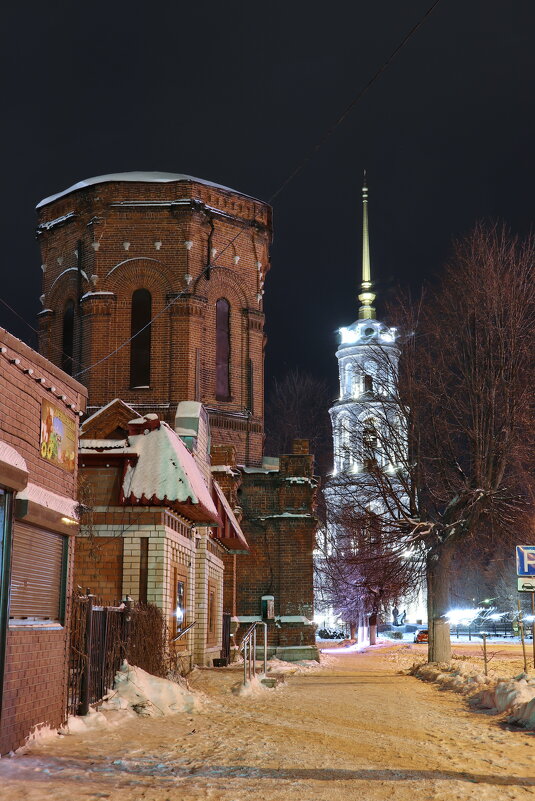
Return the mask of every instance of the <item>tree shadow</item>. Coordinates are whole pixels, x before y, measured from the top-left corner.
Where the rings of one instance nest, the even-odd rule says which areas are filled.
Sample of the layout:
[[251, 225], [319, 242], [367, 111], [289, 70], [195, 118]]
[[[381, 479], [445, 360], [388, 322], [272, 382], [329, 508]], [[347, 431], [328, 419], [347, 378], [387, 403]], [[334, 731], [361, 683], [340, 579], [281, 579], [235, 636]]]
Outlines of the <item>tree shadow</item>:
[[334, 781], [382, 782], [425, 781], [456, 781], [497, 786], [526, 787], [535, 787], [535, 777], [502, 776], [484, 773], [473, 773], [468, 771], [366, 768], [357, 769], [313, 768], [269, 768], [251, 765], [185, 765], [182, 760], [169, 760], [163, 763], [149, 757], [138, 759], [105, 760], [72, 757], [67, 759], [54, 758], [46, 760], [46, 771], [37, 773], [32, 770], [31, 776], [27, 776], [25, 771], [11, 773], [10, 777], [38, 783], [61, 777], [62, 781], [83, 781], [89, 783], [119, 782], [120, 786], [134, 785], [149, 779], [152, 786], [159, 783], [168, 786], [178, 780], [183, 784], [184, 780], [205, 778], [213, 780], [222, 779], [246, 780], [305, 781], [329, 782]]

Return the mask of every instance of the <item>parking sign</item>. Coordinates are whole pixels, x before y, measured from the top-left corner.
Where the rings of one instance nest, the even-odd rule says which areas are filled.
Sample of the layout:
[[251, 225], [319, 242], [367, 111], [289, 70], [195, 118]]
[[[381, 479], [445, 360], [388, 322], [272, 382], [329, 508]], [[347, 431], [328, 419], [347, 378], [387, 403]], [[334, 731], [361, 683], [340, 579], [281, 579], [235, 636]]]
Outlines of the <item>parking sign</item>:
[[517, 575], [520, 576], [535, 576], [535, 546], [516, 546], [516, 553]]

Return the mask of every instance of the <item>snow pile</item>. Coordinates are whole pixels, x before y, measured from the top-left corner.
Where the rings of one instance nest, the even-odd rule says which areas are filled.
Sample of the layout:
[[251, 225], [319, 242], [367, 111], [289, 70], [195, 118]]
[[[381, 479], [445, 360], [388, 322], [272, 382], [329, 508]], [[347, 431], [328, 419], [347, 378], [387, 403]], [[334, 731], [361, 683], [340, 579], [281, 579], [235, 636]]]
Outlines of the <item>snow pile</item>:
[[526, 674], [521, 674], [513, 680], [498, 681], [495, 687], [483, 692], [477, 702], [480, 707], [489, 709], [497, 713], [508, 712], [508, 721], [527, 728], [535, 729], [535, 679], [528, 679]]
[[276, 657], [272, 657], [268, 662], [268, 671], [280, 673], [306, 673], [316, 671], [323, 668], [336, 665], [337, 661], [333, 657], [327, 656], [322, 652], [320, 655], [320, 660], [319, 664], [316, 660], [302, 660], [291, 662], [281, 660]]
[[199, 698], [180, 684], [166, 679], [154, 676], [135, 666], [131, 666], [125, 661], [115, 676], [114, 689], [108, 694], [107, 698], [101, 706], [101, 710], [107, 711], [116, 710], [132, 710], [139, 715], [149, 717], [155, 717], [171, 715], [181, 712], [191, 712], [198, 709], [200, 704]]
[[470, 696], [470, 702], [472, 706], [488, 710], [495, 714], [507, 714], [507, 721], [529, 729], [535, 729], [535, 678], [530, 679], [523, 673], [512, 679], [494, 679], [474, 671], [474, 666], [466, 661], [455, 664], [415, 664], [408, 672], [424, 680], [438, 683], [441, 687]]
[[263, 674], [257, 674], [245, 683], [241, 682], [233, 686], [232, 692], [239, 697], [255, 697], [261, 695], [270, 689], [265, 685], [261, 683], [261, 679], [264, 677]]
[[467, 662], [459, 661], [454, 664], [434, 663], [415, 664], [408, 672], [426, 681], [439, 683], [443, 688], [464, 694], [470, 694], [479, 690], [491, 681], [488, 677], [486, 677], [475, 669], [473, 665]]

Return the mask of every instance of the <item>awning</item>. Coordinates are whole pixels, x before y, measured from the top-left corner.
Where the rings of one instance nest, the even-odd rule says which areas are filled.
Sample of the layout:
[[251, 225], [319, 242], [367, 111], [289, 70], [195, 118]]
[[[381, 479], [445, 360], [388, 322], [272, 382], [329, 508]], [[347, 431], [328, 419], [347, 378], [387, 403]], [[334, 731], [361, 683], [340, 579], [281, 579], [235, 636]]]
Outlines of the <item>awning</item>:
[[79, 524], [76, 511], [78, 502], [65, 496], [59, 495], [36, 485], [32, 483], [28, 483], [27, 487], [16, 494], [15, 509], [15, 518], [61, 533], [71, 535], [77, 533]]
[[0, 441], [0, 483], [9, 489], [20, 490], [24, 488], [28, 482], [28, 471], [26, 463], [24, 459], [14, 448], [3, 441]]
[[224, 546], [230, 553], [248, 553], [250, 549], [244, 535], [232, 509], [221, 488], [217, 482], [213, 479], [212, 486], [212, 496], [216, 506], [219, 516], [223, 522], [223, 527], [213, 530], [212, 536]]

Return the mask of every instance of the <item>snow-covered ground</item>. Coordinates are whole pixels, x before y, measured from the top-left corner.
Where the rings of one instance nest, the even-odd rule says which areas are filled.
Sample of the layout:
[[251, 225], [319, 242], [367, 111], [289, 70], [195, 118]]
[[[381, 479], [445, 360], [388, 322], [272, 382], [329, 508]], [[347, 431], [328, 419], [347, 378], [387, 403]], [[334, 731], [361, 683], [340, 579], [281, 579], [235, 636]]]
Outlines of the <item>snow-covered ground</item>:
[[425, 654], [422, 646], [390, 644], [361, 652], [343, 650], [327, 656], [325, 666], [274, 664], [280, 683], [273, 689], [240, 697], [232, 692], [241, 677], [240, 668], [224, 670], [196, 670], [181, 693], [191, 696], [180, 712], [169, 703], [170, 716], [144, 717], [133, 712], [132, 697], [126, 710], [105, 710], [104, 717], [124, 715], [123, 724], [34, 743], [22, 755], [0, 760], [0, 798], [4, 801], [73, 801], [77, 799], [124, 801], [250, 801], [337, 801], [341, 798], [358, 801], [445, 801], [523, 799], [535, 794], [535, 738], [527, 732], [503, 730], [492, 715], [472, 712], [463, 695], [439, 691], [435, 684], [416, 680], [406, 669]]

